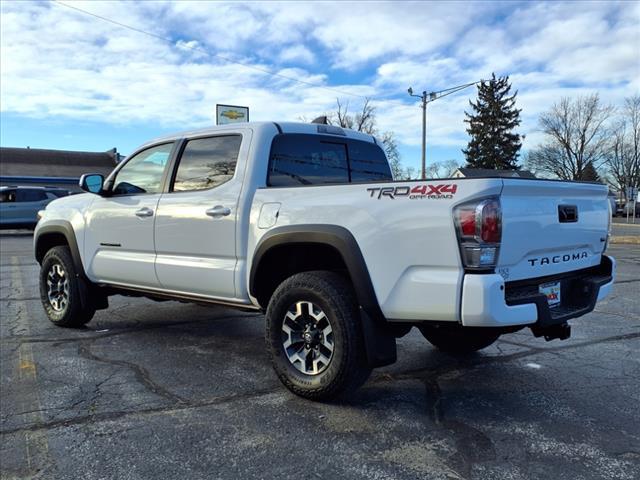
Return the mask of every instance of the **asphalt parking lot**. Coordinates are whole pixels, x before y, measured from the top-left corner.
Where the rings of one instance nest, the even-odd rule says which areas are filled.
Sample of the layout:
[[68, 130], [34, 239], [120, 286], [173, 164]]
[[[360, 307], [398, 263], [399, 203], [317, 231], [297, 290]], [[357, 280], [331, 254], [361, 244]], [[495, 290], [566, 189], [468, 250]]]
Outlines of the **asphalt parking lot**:
[[31, 252], [30, 235], [0, 234], [1, 382], [0, 470], [2, 478], [83, 479], [144, 479], [290, 478], [359, 479], [640, 479], [640, 246], [612, 245], [609, 250], [618, 260], [618, 279], [614, 293], [587, 316], [574, 321], [571, 340], [547, 342], [533, 337], [528, 330], [504, 336], [492, 347], [462, 360], [435, 351], [415, 330], [399, 341], [399, 362], [374, 372], [367, 384], [348, 401], [331, 404], [314, 403], [296, 397], [283, 388], [272, 371], [263, 346], [263, 316], [225, 309], [118, 297], [83, 330], [60, 329], [50, 324], [42, 311], [37, 290], [37, 267]]

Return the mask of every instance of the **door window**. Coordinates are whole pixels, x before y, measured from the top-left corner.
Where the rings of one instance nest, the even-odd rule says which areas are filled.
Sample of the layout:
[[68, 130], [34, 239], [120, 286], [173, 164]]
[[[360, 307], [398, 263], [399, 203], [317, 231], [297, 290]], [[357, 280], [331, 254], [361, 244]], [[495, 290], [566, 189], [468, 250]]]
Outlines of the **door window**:
[[44, 190], [28, 189], [17, 189], [16, 202], [38, 202], [43, 201], [48, 199]]
[[230, 180], [234, 175], [242, 138], [240, 134], [188, 140], [180, 159], [173, 183], [172, 191], [190, 191], [208, 189], [218, 186]]
[[147, 149], [137, 154], [133, 157], [117, 172], [114, 183], [114, 187], [112, 191], [114, 195], [123, 195], [160, 193], [162, 188], [162, 182], [164, 171], [174, 143], [167, 143]]

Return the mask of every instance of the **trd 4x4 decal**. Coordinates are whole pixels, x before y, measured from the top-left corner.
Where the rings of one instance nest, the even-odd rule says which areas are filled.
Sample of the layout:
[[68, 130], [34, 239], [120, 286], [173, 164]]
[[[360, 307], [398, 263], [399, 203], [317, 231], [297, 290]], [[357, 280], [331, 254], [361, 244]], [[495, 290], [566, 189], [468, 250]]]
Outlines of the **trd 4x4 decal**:
[[381, 199], [383, 197], [387, 197], [393, 199], [396, 197], [408, 197], [411, 199], [452, 199], [457, 190], [457, 184], [426, 184], [422, 185], [417, 185], [413, 187], [407, 186], [367, 188], [371, 198]]

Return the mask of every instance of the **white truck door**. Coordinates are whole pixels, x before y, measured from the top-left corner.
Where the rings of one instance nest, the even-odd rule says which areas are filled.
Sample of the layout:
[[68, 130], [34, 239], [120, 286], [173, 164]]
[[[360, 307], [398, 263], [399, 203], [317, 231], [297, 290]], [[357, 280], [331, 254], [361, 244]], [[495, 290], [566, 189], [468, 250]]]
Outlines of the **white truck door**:
[[188, 140], [176, 162], [173, 176], [167, 193], [163, 194], [159, 202], [155, 229], [156, 254], [156, 272], [163, 288], [170, 291], [215, 298], [232, 299], [237, 295], [234, 280], [237, 261], [236, 244], [236, 226], [239, 197], [242, 189], [242, 176], [235, 171], [241, 150], [248, 150], [249, 136], [245, 133], [224, 132], [218, 135]]
[[172, 142], [155, 146], [144, 150], [131, 157], [117, 173], [113, 184], [112, 195], [95, 199], [87, 213], [85, 240], [85, 258], [89, 259], [88, 274], [92, 280], [133, 286], [157, 288], [159, 284], [155, 271], [154, 223], [156, 218], [156, 209], [162, 190], [169, 158], [174, 144]]

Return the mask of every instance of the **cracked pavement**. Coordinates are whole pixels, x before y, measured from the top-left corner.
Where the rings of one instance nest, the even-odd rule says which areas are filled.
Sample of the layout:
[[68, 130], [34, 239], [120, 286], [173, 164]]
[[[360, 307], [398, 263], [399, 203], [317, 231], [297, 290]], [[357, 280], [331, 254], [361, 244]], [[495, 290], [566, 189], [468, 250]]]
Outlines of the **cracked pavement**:
[[226, 309], [112, 296], [109, 309], [98, 312], [87, 328], [76, 330], [56, 328], [46, 319], [37, 294], [37, 266], [31, 254], [31, 236], [0, 234], [0, 478], [112, 479], [321, 478], [376, 479], [640, 479], [640, 250], [637, 245], [612, 245], [609, 251], [618, 261], [618, 281], [613, 294], [598, 306], [595, 312], [574, 321], [571, 340], [547, 342], [533, 337], [527, 329], [507, 336], [477, 355], [459, 359], [437, 352], [415, 330], [398, 341], [398, 363], [375, 371], [363, 388], [346, 401], [329, 404], [314, 403], [296, 397], [282, 387], [270, 367], [263, 343], [263, 316]]

